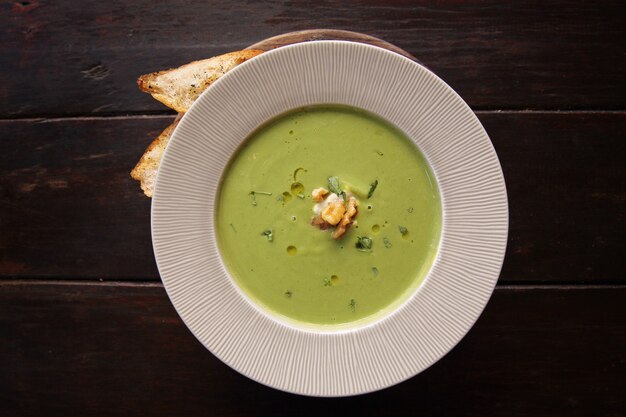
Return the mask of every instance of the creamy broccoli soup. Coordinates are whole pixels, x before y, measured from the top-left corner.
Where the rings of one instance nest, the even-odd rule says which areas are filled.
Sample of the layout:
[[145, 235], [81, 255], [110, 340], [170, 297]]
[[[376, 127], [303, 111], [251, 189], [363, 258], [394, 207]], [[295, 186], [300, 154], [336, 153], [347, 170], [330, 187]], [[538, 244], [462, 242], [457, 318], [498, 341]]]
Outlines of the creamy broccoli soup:
[[279, 116], [254, 131], [235, 154], [223, 175], [216, 206], [216, 231], [219, 249], [225, 264], [236, 283], [248, 296], [270, 312], [301, 322], [324, 325], [350, 322], [382, 314], [405, 300], [420, 284], [436, 257], [441, 229], [441, 203], [434, 177], [424, 157], [413, 143], [399, 130], [384, 120], [361, 110], [341, 106], [326, 105], [301, 108]]

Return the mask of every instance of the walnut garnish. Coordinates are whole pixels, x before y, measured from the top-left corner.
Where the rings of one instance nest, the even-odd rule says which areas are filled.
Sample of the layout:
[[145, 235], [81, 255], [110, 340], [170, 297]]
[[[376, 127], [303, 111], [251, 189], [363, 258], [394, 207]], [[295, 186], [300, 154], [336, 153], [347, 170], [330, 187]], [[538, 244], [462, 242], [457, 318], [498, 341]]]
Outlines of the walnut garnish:
[[312, 197], [314, 201], [319, 202], [323, 201], [328, 194], [329, 192], [328, 190], [322, 187], [315, 189], [312, 192]]
[[335, 239], [340, 239], [346, 232], [349, 227], [355, 222], [355, 218], [358, 212], [357, 208], [359, 204], [357, 198], [345, 191], [340, 189], [337, 177], [329, 178], [330, 191], [322, 187], [315, 189], [311, 194], [313, 198], [317, 203], [314, 208], [316, 215], [311, 221], [312, 225], [317, 227], [322, 230], [328, 229], [334, 226], [335, 228], [331, 236]]
[[339, 239], [345, 233], [347, 229], [353, 222], [354, 217], [358, 214], [358, 201], [354, 196], [350, 196], [347, 203], [347, 208], [341, 220], [335, 229], [332, 235], [333, 239]]
[[343, 200], [337, 199], [331, 203], [326, 206], [323, 210], [321, 214], [322, 219], [328, 223], [333, 226], [337, 225], [342, 219], [346, 210], [346, 206]]

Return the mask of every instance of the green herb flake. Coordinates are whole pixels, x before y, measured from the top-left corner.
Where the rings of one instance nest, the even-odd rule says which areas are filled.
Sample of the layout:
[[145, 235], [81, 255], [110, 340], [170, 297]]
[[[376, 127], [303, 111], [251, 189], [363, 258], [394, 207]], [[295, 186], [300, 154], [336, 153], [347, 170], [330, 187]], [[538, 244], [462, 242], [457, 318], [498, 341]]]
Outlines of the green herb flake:
[[378, 180], [375, 180], [375, 181], [371, 183], [367, 198], [371, 198], [378, 185]]
[[323, 280], [323, 285], [326, 286], [331, 286], [332, 284], [331, 278], [327, 277], [326, 276]]
[[232, 230], [236, 233], [237, 233], [237, 231], [235, 227], [231, 222], [230, 225], [230, 226]]
[[376, 267], [372, 267], [371, 269], [373, 276], [378, 276], [379, 272], [378, 268]]
[[345, 203], [347, 203], [347, 197], [346, 192], [342, 190], [339, 184], [339, 182], [338, 177], [334, 176], [328, 178], [328, 184], [330, 192], [342, 197]]
[[271, 242], [273, 241], [273, 233], [272, 229], [268, 229], [261, 233], [261, 236], [266, 236], [268, 241]]
[[391, 248], [392, 246], [392, 244], [390, 240], [386, 237], [383, 240], [384, 246], [387, 248]]
[[353, 313], [356, 311], [356, 303], [355, 299], [351, 299], [349, 305], [349, 306]]
[[291, 298], [293, 294], [292, 293], [291, 291], [287, 291], [284, 293], [287, 298]]
[[406, 236], [408, 234], [408, 230], [407, 228], [403, 226], [399, 226], [399, 230], [402, 236]]
[[383, 156], [384, 155], [383, 152], [379, 151], [380, 150], [375, 150], [375, 154], [376, 152], [379, 156]]
[[413, 213], [414, 209], [413, 207], [409, 207], [407, 210], [408, 213]]
[[357, 241], [355, 245], [355, 246], [359, 251], [368, 252], [371, 250], [373, 241], [368, 237], [361, 237], [357, 236]]
[[333, 193], [337, 194], [338, 195], [342, 194], [343, 192], [340, 187], [338, 177], [334, 176], [328, 178], [328, 182], [329, 190]]

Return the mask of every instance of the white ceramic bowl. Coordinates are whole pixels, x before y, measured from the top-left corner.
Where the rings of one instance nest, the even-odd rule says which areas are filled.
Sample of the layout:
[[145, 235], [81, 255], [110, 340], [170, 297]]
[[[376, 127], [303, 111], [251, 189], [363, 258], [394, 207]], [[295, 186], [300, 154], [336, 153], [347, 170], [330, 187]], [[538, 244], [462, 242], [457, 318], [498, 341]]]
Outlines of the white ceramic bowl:
[[[398, 54], [365, 44], [337, 41], [318, 41], [287, 46], [263, 54], [235, 68], [209, 88], [182, 119], [172, 137], [161, 164], [152, 205], [152, 235], [155, 254], [162, 280], [172, 303], [189, 329], [212, 353], [234, 369], [259, 382], [278, 389], [311, 396], [348, 396], [382, 389], [416, 375], [445, 355], [471, 328], [488, 301], [499, 276], [508, 234], [508, 209], [505, 185], [499, 161], [487, 134], [470, 108], [448, 85], [424, 67]], [[405, 303], [385, 317], [363, 326], [334, 330], [317, 330], [284, 322], [259, 308], [239, 289], [221, 261], [216, 242], [214, 222], [215, 200], [222, 171], [239, 145], [255, 128], [277, 115], [294, 108], [319, 103], [335, 103], [359, 107], [380, 116], [403, 130], [426, 156], [436, 177], [442, 198], [443, 228], [438, 256], [423, 283]]]

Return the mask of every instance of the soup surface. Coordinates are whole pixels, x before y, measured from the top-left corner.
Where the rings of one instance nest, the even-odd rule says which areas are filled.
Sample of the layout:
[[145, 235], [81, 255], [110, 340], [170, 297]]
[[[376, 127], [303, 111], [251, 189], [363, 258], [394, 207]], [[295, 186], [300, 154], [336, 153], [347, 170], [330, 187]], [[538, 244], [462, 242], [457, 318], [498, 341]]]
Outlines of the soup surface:
[[[435, 179], [423, 155], [405, 134], [381, 118], [360, 110], [343, 106], [325, 105], [301, 108], [279, 116], [254, 131], [232, 158], [223, 176], [216, 205], [216, 231], [219, 249], [228, 270], [240, 288], [253, 300], [271, 313], [296, 321], [320, 325], [330, 325], [377, 317], [406, 300], [422, 281], [436, 257], [441, 231], [441, 203]], [[310, 223], [315, 216], [313, 190], [321, 187], [343, 193], [337, 200], [353, 197], [358, 201], [358, 214], [353, 218], [354, 222], [340, 238], [333, 239], [333, 226], [324, 231]]]

